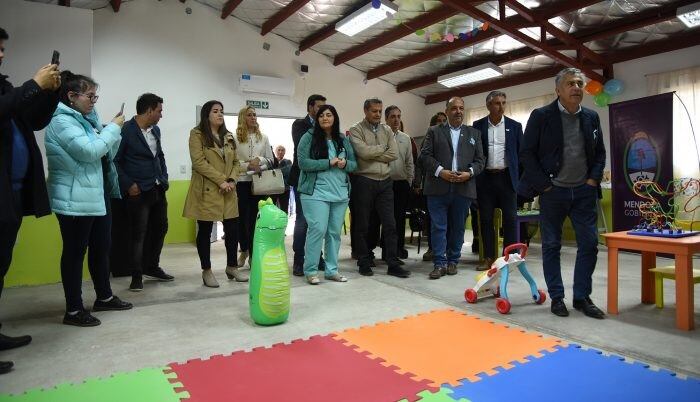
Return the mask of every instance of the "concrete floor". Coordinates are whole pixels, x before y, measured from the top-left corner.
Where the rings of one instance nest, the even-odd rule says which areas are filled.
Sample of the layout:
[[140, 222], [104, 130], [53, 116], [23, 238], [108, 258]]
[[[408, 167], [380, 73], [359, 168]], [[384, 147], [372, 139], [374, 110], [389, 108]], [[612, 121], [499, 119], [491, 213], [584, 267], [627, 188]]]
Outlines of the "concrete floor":
[[[492, 299], [469, 305], [463, 299], [464, 289], [474, 285], [476, 256], [469, 253], [470, 238], [464, 247], [464, 262], [458, 275], [431, 281], [426, 278], [432, 266], [419, 260], [415, 245], [408, 245], [410, 256], [406, 266], [414, 273], [409, 280], [385, 276], [386, 267], [380, 261], [373, 277], [361, 277], [349, 255], [349, 238], [344, 237], [341, 252], [341, 272], [349, 277], [349, 283], [323, 283], [319, 286], [309, 286], [302, 278], [292, 277], [292, 307], [289, 321], [280, 327], [258, 327], [251, 322], [248, 312], [248, 285], [227, 281], [223, 271], [225, 259], [222, 241], [212, 244], [212, 258], [221, 287], [213, 289], [203, 287], [195, 247], [188, 244], [165, 246], [161, 265], [177, 279], [170, 283], [146, 282], [142, 293], [127, 292], [129, 278], [115, 278], [112, 282], [114, 293], [136, 305], [132, 311], [96, 313], [103, 325], [92, 328], [79, 328], [62, 325], [64, 300], [61, 284], [7, 289], [0, 304], [0, 320], [3, 333], [12, 335], [31, 334], [35, 339], [29, 346], [0, 353], [0, 360], [14, 360], [16, 365], [13, 372], [0, 376], [0, 393], [18, 393], [30, 388], [45, 387], [149, 367], [157, 367], [175, 362], [304, 338], [435, 309], [454, 308], [613, 353], [640, 360], [686, 375], [700, 376], [700, 331], [683, 332], [675, 329], [674, 282], [667, 281], [665, 292], [667, 307], [662, 310], [640, 303], [640, 257], [632, 254], [620, 254], [620, 314], [601, 321], [588, 318], [570, 307], [571, 317], [559, 318], [549, 313], [549, 299], [543, 307], [531, 303], [527, 283], [517, 274], [512, 277], [509, 294], [513, 307], [509, 315], [498, 314]], [[592, 298], [603, 309], [606, 305], [606, 251], [601, 247]], [[562, 260], [567, 295], [571, 295], [575, 246], [563, 248]], [[541, 288], [545, 287], [541, 269], [540, 245], [533, 244], [528, 257], [528, 267]], [[84, 289], [85, 306], [90, 306], [94, 298], [91, 282], [85, 282]], [[464, 334], [466, 342], [488, 342], [477, 334]], [[696, 325], [700, 326], [700, 298], [695, 298]], [[291, 262], [291, 236], [287, 236], [287, 248]]]

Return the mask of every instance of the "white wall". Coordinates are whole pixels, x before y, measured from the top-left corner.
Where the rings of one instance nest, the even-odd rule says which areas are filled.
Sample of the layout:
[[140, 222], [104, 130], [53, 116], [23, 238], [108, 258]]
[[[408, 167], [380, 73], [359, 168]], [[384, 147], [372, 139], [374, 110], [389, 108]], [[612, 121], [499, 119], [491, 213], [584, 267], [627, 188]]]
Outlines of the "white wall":
[[[17, 86], [32, 78], [39, 68], [50, 63], [53, 50], [58, 50], [60, 54], [61, 69], [66, 69], [83, 74], [91, 74], [91, 64], [93, 29], [93, 12], [89, 10], [55, 6], [19, 0], [0, 0], [0, 26], [8, 32], [10, 38], [5, 44], [5, 56], [0, 69], [0, 73], [9, 76], [10, 82]], [[37, 140], [43, 153], [43, 132], [37, 132]]]
[[[260, 36], [259, 29], [231, 17], [221, 21], [219, 11], [194, 2], [136, 0], [123, 3], [119, 14], [108, 8], [94, 11], [94, 39], [93, 74], [100, 86], [100, 100], [98, 107], [104, 121], [117, 112], [122, 102], [127, 102], [127, 117], [134, 114], [137, 95], [149, 91], [164, 97], [164, 116], [159, 125], [163, 134], [163, 142], [171, 176], [175, 179], [188, 179], [191, 173], [187, 142], [189, 131], [195, 124], [195, 108], [211, 98], [223, 101], [226, 113], [237, 113], [247, 99], [269, 100], [271, 109], [258, 111], [258, 115], [301, 116], [306, 114], [306, 98], [313, 93], [323, 94], [339, 111], [342, 130], [363, 118], [362, 103], [367, 97], [378, 96], [388, 105], [393, 103], [401, 106], [406, 126], [421, 134], [427, 127], [424, 100], [411, 94], [397, 94], [393, 86], [377, 79], [363, 85], [364, 74], [347, 66], [334, 67], [328, 58], [312, 51], [295, 56], [296, 45], [274, 34]], [[292, 98], [266, 95], [244, 95], [238, 92], [238, 78], [241, 73], [296, 78], [296, 92]], [[297, 73], [300, 63], [309, 65], [309, 73], [303, 80]], [[262, 50], [263, 41], [271, 44], [271, 51]], [[185, 14], [186, 6], [192, 9], [192, 15]], [[186, 174], [179, 173], [182, 166], [186, 166]]]
[[[614, 65], [615, 78], [622, 80], [626, 87], [622, 94], [613, 98], [612, 102], [617, 102], [640, 98], [648, 95], [647, 90], [646, 75], [656, 73], [675, 70], [700, 65], [700, 45], [688, 48], [655, 55]], [[508, 100], [512, 101], [554, 93], [554, 79], [551, 78], [530, 83], [501, 89], [508, 95]], [[593, 103], [593, 96], [585, 95], [583, 105], [597, 111], [600, 116], [607, 152], [607, 169], [610, 165], [609, 140], [609, 114], [607, 108], [600, 108]], [[484, 106], [487, 93], [464, 97], [465, 109]], [[431, 116], [438, 111], [444, 111], [444, 102], [428, 105], [428, 115]]]

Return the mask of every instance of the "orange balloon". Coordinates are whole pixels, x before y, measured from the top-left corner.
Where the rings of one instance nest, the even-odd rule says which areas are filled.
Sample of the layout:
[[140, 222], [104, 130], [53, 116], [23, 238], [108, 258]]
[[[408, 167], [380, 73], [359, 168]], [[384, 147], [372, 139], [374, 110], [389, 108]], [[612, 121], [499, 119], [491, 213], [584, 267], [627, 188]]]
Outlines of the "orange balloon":
[[591, 80], [585, 85], [584, 90], [589, 94], [594, 96], [599, 94], [604, 91], [602, 90], [604, 89], [603, 85], [599, 82], [595, 80]]

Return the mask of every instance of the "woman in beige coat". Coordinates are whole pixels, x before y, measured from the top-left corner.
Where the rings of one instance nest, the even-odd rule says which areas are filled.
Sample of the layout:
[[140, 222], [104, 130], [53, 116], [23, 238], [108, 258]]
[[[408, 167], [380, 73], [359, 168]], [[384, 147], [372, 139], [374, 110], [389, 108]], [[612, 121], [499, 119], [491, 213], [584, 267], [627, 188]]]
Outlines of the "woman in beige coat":
[[236, 155], [236, 146], [233, 135], [227, 129], [224, 123], [223, 104], [217, 101], [209, 101], [202, 106], [199, 125], [191, 130], [189, 140], [189, 148], [192, 164], [192, 175], [183, 213], [184, 217], [197, 220], [198, 230], [196, 241], [197, 249], [201, 264], [204, 285], [210, 287], [218, 287], [219, 285], [211, 270], [210, 251], [210, 237], [214, 222], [222, 221], [225, 235], [225, 244], [227, 255], [227, 266], [225, 271], [228, 278], [241, 282], [249, 281], [247, 277], [237, 269], [238, 203], [235, 185], [239, 175], [239, 162]]

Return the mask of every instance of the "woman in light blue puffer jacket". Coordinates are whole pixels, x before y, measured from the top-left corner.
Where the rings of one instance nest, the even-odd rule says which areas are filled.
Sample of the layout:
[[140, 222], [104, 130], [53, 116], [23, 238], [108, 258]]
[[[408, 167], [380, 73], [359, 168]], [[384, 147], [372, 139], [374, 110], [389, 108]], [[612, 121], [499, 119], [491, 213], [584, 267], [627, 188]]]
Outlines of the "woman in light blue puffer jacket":
[[64, 324], [80, 326], [96, 326], [101, 322], [84, 309], [81, 293], [83, 259], [88, 248], [88, 265], [97, 297], [92, 311], [121, 310], [131, 309], [132, 305], [113, 295], [109, 280], [109, 255], [111, 240], [111, 223], [110, 198], [120, 196], [116, 170], [113, 161], [121, 139], [121, 127], [125, 120], [121, 112], [103, 129], [95, 109], [97, 84], [90, 78], [64, 71], [61, 76], [60, 102], [46, 131], [45, 142], [49, 174], [47, 186], [52, 209], [58, 218], [63, 244], [61, 260], [61, 273], [66, 301], [66, 313], [63, 320]]

